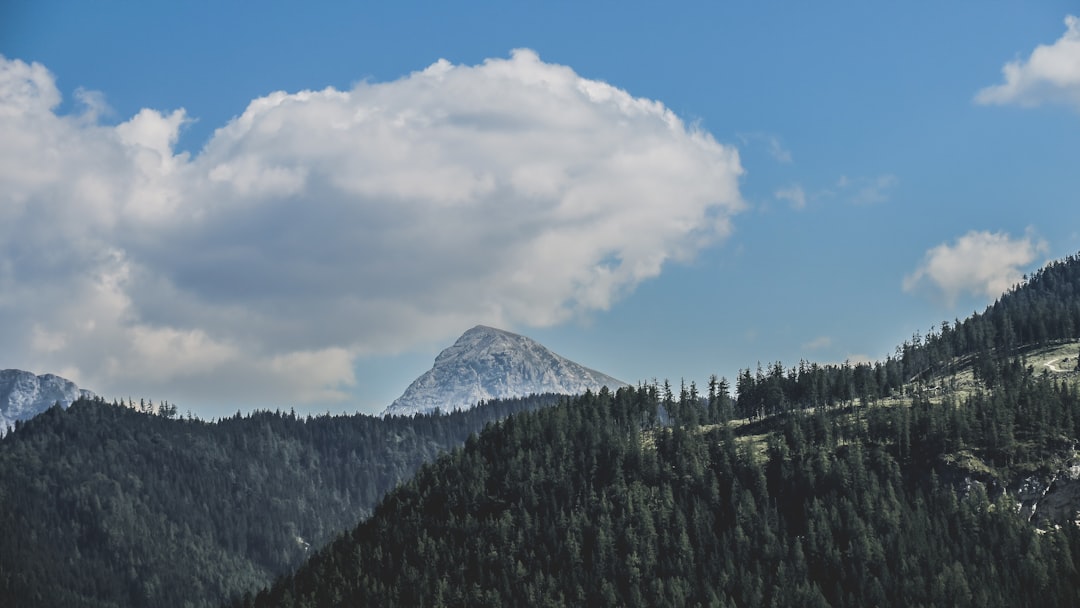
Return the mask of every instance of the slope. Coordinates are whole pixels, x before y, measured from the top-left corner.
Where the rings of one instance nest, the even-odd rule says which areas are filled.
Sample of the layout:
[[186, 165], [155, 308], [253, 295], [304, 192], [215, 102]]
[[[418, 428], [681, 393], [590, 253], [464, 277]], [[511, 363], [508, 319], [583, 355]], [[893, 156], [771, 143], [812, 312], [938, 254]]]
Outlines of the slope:
[[6, 605], [27, 606], [209, 606], [269, 583], [277, 575], [297, 567], [314, 548], [365, 517], [386, 491], [411, 475], [421, 463], [461, 444], [469, 434], [510, 413], [550, 405], [559, 398], [552, 395], [491, 403], [467, 412], [402, 419], [350, 416], [298, 418], [291, 414], [261, 412], [211, 423], [148, 414], [98, 401], [79, 401], [66, 410], [55, 406], [0, 440], [0, 593]]
[[546, 393], [573, 395], [605, 386], [614, 389], [627, 385], [614, 378], [583, 366], [555, 353], [528, 337], [485, 326], [479, 325], [467, 331], [452, 345], [438, 355], [431, 370], [421, 375], [385, 410], [387, 415], [409, 415], [437, 410], [450, 411], [469, 408], [484, 400], [513, 398]]
[[740, 372], [733, 401], [725, 381], [714, 379], [703, 399], [692, 385], [675, 397], [655, 386], [586, 395], [552, 409], [516, 416], [488, 429], [464, 449], [427, 466], [382, 502], [374, 515], [267, 590], [235, 602], [234, 606], [369, 605], [392, 606], [576, 605], [863, 606], [867, 605], [1080, 606], [1080, 528], [1072, 524], [1077, 508], [1046, 514], [1040, 530], [1031, 524], [1023, 497], [1007, 481], [1074, 464], [1080, 429], [1080, 398], [1075, 373], [1061, 367], [1080, 333], [1080, 257], [1048, 265], [979, 314], [914, 338], [881, 363], [851, 365], [781, 364]]
[[[656, 427], [657, 409], [665, 405], [655, 390], [626, 388], [614, 393], [589, 394], [554, 408], [515, 416], [470, 440], [464, 450], [438, 460], [386, 498], [372, 517], [313, 557], [303, 568], [262, 593], [236, 601], [233, 606], [495, 606], [499, 605], [604, 606], [866, 606], [870, 605], [1075, 606], [1080, 600], [1075, 556], [1080, 555], [1080, 531], [1072, 525], [1039, 533], [1017, 514], [1009, 496], [991, 497], [977, 485], [962, 493], [916, 463], [947, 452], [934, 428], [942, 408], [921, 404], [914, 408], [873, 408], [878, 417], [865, 426], [825, 412], [784, 414], [762, 457], [743, 449], [731, 425]], [[897, 412], [911, 412], [907, 442], [898, 440]], [[1075, 393], [1058, 401], [1073, 415], [1080, 417], [1080, 402]]]

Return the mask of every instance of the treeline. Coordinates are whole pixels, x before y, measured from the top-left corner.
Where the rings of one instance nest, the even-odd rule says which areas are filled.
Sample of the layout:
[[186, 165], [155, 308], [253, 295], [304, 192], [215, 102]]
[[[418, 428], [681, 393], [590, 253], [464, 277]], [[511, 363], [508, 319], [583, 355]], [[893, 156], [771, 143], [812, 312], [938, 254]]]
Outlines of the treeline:
[[947, 375], [959, 368], [974, 364], [977, 375], [990, 384], [998, 380], [994, 375], [1001, 362], [1028, 348], [1061, 342], [1076, 341], [1080, 336], [1080, 253], [1049, 263], [1003, 295], [983, 312], [950, 324], [945, 322], [924, 337], [917, 335], [897, 349], [897, 357], [902, 365], [905, 381], [913, 381], [928, 375]]
[[267, 585], [278, 575], [296, 568], [315, 549], [365, 517], [388, 490], [411, 476], [420, 465], [457, 446], [488, 423], [515, 413], [555, 404], [561, 397], [546, 395], [524, 399], [493, 401], [463, 412], [384, 418], [363, 415], [300, 417], [292, 413], [263, 411], [210, 422], [175, 416], [175, 407], [143, 403], [142, 408], [83, 400], [64, 410], [57, 406], [28, 421], [0, 441], [0, 596], [2, 605], [26, 607], [79, 606], [212, 606], [239, 593]]
[[1054, 458], [1071, 454], [1080, 436], [1080, 396], [1076, 383], [1068, 380], [1057, 381], [1045, 373], [1037, 374], [1018, 357], [1000, 364], [996, 372], [1000, 379], [994, 390], [978, 390], [960, 399], [947, 394], [939, 403], [931, 403], [925, 393], [916, 394], [911, 407], [872, 408], [864, 414], [868, 424], [867, 435], [872, 438], [893, 437], [898, 445], [897, 454], [900, 463], [924, 470], [933, 465], [937, 456], [965, 451], [974, 455], [998, 472], [1000, 477], [1013, 477], [1019, 473], [1051, 468]]
[[778, 361], [764, 370], [759, 366], [753, 375], [748, 368], [741, 371], [736, 381], [735, 414], [741, 418], [756, 419], [793, 410], [848, 405], [857, 402], [865, 404], [876, 402], [884, 397], [899, 396], [905, 385], [903, 378], [905, 371], [901, 361], [890, 357], [883, 362], [833, 365], [820, 365], [803, 361], [795, 368], [787, 370]]
[[489, 428], [458, 451], [422, 468], [418, 475], [386, 497], [372, 517], [311, 558], [303, 568], [260, 593], [239, 598], [231, 606], [741, 606], [1080, 606], [1080, 532], [1074, 524], [1038, 532], [1019, 516], [1010, 497], [974, 482], [960, 489], [941, 480], [949, 475], [944, 455], [962, 449], [1008, 460], [1011, 467], [1037, 466], [1043, 452], [1022, 447], [1040, 437], [1063, 441], [1077, 437], [1080, 403], [1075, 390], [1044, 377], [1004, 373], [1002, 390], [958, 404], [919, 401], [913, 406], [789, 413], [772, 419], [770, 439], [760, 448], [727, 423], [698, 427], [661, 423], [663, 408], [697, 407], [699, 416], [710, 412], [708, 396], [694, 400], [688, 388], [678, 397], [661, 387], [628, 388], [585, 395], [553, 408], [515, 416]]
[[1002, 364], [1031, 347], [1080, 340], [1080, 255], [1074, 255], [1049, 264], [1003, 295], [983, 312], [953, 323], [943, 322], [924, 336], [917, 333], [883, 361], [824, 365], [803, 361], [791, 369], [778, 362], [754, 370], [742, 369], [736, 380], [735, 412], [738, 417], [754, 419], [791, 410], [874, 402], [901, 394], [904, 388], [970, 368], [984, 384], [991, 388], [1001, 380]]

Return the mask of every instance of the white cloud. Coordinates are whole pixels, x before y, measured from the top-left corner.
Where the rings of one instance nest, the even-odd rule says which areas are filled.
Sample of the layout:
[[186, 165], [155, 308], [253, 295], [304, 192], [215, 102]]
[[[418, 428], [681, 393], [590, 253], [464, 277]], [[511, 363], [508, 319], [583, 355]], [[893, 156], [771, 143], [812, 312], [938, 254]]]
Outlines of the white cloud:
[[6, 338], [0, 366], [66, 371], [103, 394], [143, 394], [172, 401], [274, 406], [342, 399], [353, 384], [354, 357], [397, 352], [448, 338], [479, 322], [511, 327], [552, 325], [610, 305], [673, 260], [683, 260], [729, 233], [731, 217], [744, 208], [737, 183], [742, 171], [737, 151], [682, 121], [662, 104], [580, 76], [568, 67], [545, 63], [529, 50], [472, 67], [441, 62], [390, 83], [361, 83], [351, 90], [277, 92], [255, 100], [193, 156], [174, 153], [178, 133], [189, 119], [183, 110], [144, 110], [118, 126], [99, 123], [103, 97], [81, 92], [86, 110], [81, 116], [57, 115], [60, 94], [44, 66], [0, 58], [0, 331]]
[[971, 231], [958, 239], [953, 245], [941, 244], [927, 251], [921, 264], [913, 273], [905, 277], [903, 284], [904, 291], [911, 292], [923, 286], [929, 286], [939, 291], [951, 305], [961, 293], [996, 298], [1021, 281], [1023, 274], [1022, 268], [1033, 263], [1037, 256], [1046, 252], [1048, 245], [1030, 232], [1022, 238], [1014, 239], [1007, 234], [982, 231]]
[[975, 102], [982, 104], [1018, 104], [1024, 106], [1035, 106], [1045, 103], [1063, 103], [1080, 108], [1080, 18], [1070, 15], [1065, 18], [1066, 32], [1054, 44], [1037, 46], [1025, 62], [1019, 60], [1006, 63], [1002, 69], [1004, 82], [981, 90], [975, 95]]
[[807, 196], [801, 185], [794, 184], [788, 187], [779, 189], [773, 195], [779, 200], [783, 200], [788, 201], [793, 209], [801, 209], [805, 208], [807, 200]]

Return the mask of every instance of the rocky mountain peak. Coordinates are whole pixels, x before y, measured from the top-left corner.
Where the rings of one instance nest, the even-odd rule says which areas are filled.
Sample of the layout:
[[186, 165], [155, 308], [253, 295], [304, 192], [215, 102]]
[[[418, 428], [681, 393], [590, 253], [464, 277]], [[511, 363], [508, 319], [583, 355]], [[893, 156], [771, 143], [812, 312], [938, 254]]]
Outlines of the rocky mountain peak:
[[95, 396], [93, 392], [80, 388], [70, 380], [51, 374], [36, 375], [31, 372], [15, 369], [0, 370], [0, 436], [4, 435], [16, 420], [26, 420], [44, 411], [59, 402], [62, 407], [67, 407], [80, 398], [91, 398]]
[[589, 389], [596, 390], [604, 386], [614, 389], [627, 384], [614, 378], [583, 366], [555, 353], [528, 337], [483, 325], [477, 325], [467, 331], [436, 357], [433, 368], [419, 377], [384, 411], [385, 415], [409, 415], [437, 410], [449, 411], [472, 408], [481, 400], [519, 397], [540, 393], [579, 394]]

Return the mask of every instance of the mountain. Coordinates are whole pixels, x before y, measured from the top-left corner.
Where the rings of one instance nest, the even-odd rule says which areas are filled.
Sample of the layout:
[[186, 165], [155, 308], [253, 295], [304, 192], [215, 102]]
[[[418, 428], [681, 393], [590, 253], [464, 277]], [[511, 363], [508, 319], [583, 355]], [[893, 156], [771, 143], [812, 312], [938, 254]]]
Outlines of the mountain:
[[565, 396], [541, 395], [489, 403], [453, 414], [385, 418], [369, 415], [299, 417], [289, 412], [256, 412], [211, 422], [179, 417], [160, 407], [141, 409], [94, 400], [79, 400], [66, 409], [49, 408], [0, 440], [0, 599], [0, 606], [90, 608], [210, 608], [271, 583], [277, 576], [300, 566], [309, 554], [368, 515], [384, 494], [441, 454], [461, 446], [472, 433], [516, 413], [552, 407]]
[[81, 389], [74, 383], [66, 379], [52, 374], [36, 375], [30, 372], [14, 369], [0, 370], [0, 436], [3, 436], [16, 420], [27, 420], [58, 403], [65, 409], [80, 398], [94, 398], [94, 393], [85, 389]]
[[[436, 461], [387, 496], [371, 517], [311, 557], [301, 569], [259, 593], [235, 600], [232, 608], [322, 606], [837, 606], [1079, 606], [1080, 529], [1073, 525], [1074, 513], [1040, 530], [1019, 514], [1015, 497], [970, 479], [950, 478], [947, 458], [985, 458], [982, 468], [1031, 470], [1048, 461], [1037, 433], [1068, 450], [1080, 427], [1080, 394], [1062, 391], [1051, 376], [1031, 374], [1006, 379], [994, 405], [970, 400], [957, 407], [916, 398], [911, 405], [819, 408], [812, 413], [791, 410], [751, 424], [713, 419], [700, 399], [699, 424], [662, 424], [657, 414], [666, 401], [654, 387], [587, 394], [489, 426], [462, 449]], [[995, 461], [1003, 432], [1025, 440]], [[1046, 398], [1038, 412], [1029, 401], [1035, 395]], [[695, 401], [685, 390], [678, 400]]]
[[381, 606], [911, 606], [1080, 606], [1080, 364], [1080, 255], [1044, 267], [982, 312], [911, 339], [883, 362], [786, 367], [781, 363], [738, 374], [733, 400], [725, 380], [713, 379], [705, 398], [692, 386], [675, 395], [654, 385], [590, 393], [489, 426], [459, 450], [432, 463], [385, 498], [371, 516], [266, 590], [233, 601], [233, 607], [374, 605]]
[[419, 377], [385, 410], [384, 415], [409, 415], [437, 410], [448, 411], [471, 408], [481, 401], [548, 393], [574, 395], [606, 386], [613, 390], [627, 385], [622, 381], [583, 366], [555, 353], [528, 337], [485, 326], [479, 325], [467, 331], [450, 347], [442, 351], [436, 358], [433, 368]]

